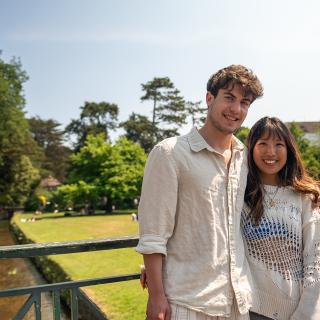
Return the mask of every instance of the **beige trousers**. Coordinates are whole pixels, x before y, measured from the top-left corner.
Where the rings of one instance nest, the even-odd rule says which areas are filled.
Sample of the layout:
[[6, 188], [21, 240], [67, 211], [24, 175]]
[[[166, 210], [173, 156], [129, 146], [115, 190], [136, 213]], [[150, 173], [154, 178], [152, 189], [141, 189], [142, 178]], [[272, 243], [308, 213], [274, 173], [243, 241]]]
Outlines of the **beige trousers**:
[[184, 307], [172, 304], [171, 305], [171, 320], [250, 320], [249, 315], [250, 314], [241, 315], [235, 307], [233, 305], [230, 317], [210, 316], [207, 315]]

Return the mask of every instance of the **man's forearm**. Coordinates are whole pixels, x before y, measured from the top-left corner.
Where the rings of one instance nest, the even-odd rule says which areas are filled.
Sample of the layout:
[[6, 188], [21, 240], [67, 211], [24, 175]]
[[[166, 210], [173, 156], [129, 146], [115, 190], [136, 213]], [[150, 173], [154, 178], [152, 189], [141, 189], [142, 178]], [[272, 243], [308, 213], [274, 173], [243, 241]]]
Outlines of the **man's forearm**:
[[163, 254], [155, 253], [153, 254], [144, 254], [143, 256], [145, 265], [147, 282], [149, 295], [152, 296], [165, 295], [162, 278]]
[[146, 274], [149, 297], [146, 312], [148, 320], [169, 320], [171, 317], [171, 310], [164, 290], [162, 277], [163, 255], [161, 254], [144, 254], [144, 259]]

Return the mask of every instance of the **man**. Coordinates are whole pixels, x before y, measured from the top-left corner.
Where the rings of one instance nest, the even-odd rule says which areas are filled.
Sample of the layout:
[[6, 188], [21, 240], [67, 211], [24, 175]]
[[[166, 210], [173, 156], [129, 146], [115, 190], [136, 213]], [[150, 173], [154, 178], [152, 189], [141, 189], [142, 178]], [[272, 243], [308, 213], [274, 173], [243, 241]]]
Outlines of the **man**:
[[242, 124], [253, 101], [264, 93], [259, 79], [249, 70], [242, 65], [232, 65], [215, 73], [208, 81], [206, 99], [208, 110], [205, 124], [199, 131], [194, 127], [188, 135], [166, 139], [158, 144], [151, 150], [145, 170], [139, 211], [140, 239], [136, 250], [143, 254], [145, 264], [149, 295], [147, 313], [147, 320], [220, 319], [247, 319], [250, 300], [249, 274], [240, 231], [240, 219], [247, 174], [245, 149], [243, 144], [232, 135]]

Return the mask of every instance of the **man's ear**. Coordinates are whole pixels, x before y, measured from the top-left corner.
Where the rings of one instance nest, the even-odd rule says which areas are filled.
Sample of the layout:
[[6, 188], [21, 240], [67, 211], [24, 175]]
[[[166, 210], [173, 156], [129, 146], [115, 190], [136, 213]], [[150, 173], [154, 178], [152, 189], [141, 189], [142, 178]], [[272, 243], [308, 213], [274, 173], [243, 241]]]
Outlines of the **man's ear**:
[[212, 93], [208, 92], [207, 91], [206, 98], [206, 102], [208, 107], [211, 105], [215, 98]]

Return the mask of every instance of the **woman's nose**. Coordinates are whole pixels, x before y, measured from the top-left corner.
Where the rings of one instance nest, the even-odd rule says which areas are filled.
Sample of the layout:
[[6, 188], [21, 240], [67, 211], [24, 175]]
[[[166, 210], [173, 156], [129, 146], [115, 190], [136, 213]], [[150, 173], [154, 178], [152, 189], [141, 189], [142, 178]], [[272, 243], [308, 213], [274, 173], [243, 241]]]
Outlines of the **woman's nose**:
[[275, 154], [275, 150], [276, 150], [274, 146], [273, 145], [269, 145], [268, 144], [267, 149], [266, 151], [268, 155], [274, 155]]

